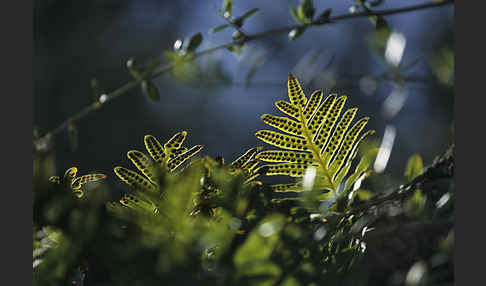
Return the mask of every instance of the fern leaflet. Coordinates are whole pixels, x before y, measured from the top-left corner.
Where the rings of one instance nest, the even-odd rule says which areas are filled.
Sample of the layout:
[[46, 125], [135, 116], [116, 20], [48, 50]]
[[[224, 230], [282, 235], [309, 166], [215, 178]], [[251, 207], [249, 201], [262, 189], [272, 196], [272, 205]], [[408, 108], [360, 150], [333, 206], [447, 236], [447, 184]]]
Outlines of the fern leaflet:
[[106, 178], [106, 175], [102, 174], [91, 174], [85, 175], [78, 177], [76, 177], [78, 169], [76, 167], [72, 167], [67, 169], [63, 177], [55, 176], [50, 176], [49, 181], [55, 184], [63, 185], [70, 189], [79, 199], [84, 195], [84, 191], [81, 189], [83, 185], [87, 183], [97, 181]]

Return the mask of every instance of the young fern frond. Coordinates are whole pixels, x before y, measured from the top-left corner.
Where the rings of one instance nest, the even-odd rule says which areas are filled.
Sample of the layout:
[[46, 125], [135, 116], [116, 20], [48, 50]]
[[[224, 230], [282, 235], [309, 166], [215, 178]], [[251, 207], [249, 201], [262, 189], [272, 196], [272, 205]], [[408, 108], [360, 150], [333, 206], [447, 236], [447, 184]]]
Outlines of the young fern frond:
[[152, 135], [146, 135], [144, 138], [144, 143], [149, 156], [138, 150], [131, 150], [127, 152], [127, 157], [143, 175], [124, 167], [118, 166], [114, 168], [115, 174], [125, 183], [131, 187], [134, 193], [125, 195], [120, 199], [120, 203], [125, 206], [137, 210], [147, 210], [156, 214], [158, 210], [154, 201], [159, 197], [160, 190], [159, 186], [162, 175], [166, 172], [173, 172], [180, 166], [199, 152], [204, 147], [200, 144], [188, 149], [182, 145], [187, 136], [187, 132], [183, 131], [176, 134], [163, 145]]
[[[293, 177], [303, 177], [306, 169], [310, 166], [318, 167], [316, 182], [319, 188], [329, 190], [335, 193], [339, 184], [347, 175], [351, 164], [356, 154], [359, 143], [375, 132], [372, 130], [368, 131], [358, 140], [359, 135], [369, 121], [369, 117], [361, 118], [350, 128], [352, 122], [358, 112], [358, 108], [347, 109], [338, 121], [344, 107], [347, 97], [331, 94], [324, 99], [322, 90], [314, 91], [308, 101], [297, 79], [289, 72], [288, 81], [288, 94], [290, 102], [280, 100], [275, 103], [276, 107], [289, 117], [284, 117], [264, 114], [261, 118], [266, 124], [283, 132], [267, 130], [257, 131], [255, 135], [258, 139], [284, 150], [268, 150], [257, 154], [255, 158], [262, 161], [276, 163], [261, 166], [260, 168], [267, 168], [266, 175], [287, 175]], [[275, 185], [271, 187], [275, 192], [294, 191], [301, 189], [301, 182], [296, 183]]]
[[235, 174], [239, 172], [243, 172], [245, 179], [245, 183], [260, 184], [262, 183], [258, 181], [253, 180], [265, 172], [261, 172], [261, 168], [258, 172], [254, 172], [259, 169], [254, 168], [256, 167], [260, 161], [254, 157], [257, 152], [263, 148], [261, 147], [255, 147], [248, 150], [242, 155], [230, 164], [230, 173]]
[[106, 178], [106, 175], [102, 174], [91, 174], [85, 175], [78, 177], [76, 177], [78, 169], [76, 167], [72, 167], [67, 169], [63, 177], [55, 176], [51, 176], [49, 179], [50, 182], [57, 184], [63, 185], [70, 189], [79, 199], [84, 195], [84, 191], [81, 189], [83, 185], [87, 183], [97, 181]]

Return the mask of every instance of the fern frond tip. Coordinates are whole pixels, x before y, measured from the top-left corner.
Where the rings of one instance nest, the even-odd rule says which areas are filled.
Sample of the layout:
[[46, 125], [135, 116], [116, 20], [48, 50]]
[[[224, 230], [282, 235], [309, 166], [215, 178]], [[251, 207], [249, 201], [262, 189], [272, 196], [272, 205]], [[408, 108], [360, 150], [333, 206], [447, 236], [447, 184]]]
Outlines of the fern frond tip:
[[288, 74], [288, 80], [294, 80], [295, 78], [295, 77], [290, 71]]

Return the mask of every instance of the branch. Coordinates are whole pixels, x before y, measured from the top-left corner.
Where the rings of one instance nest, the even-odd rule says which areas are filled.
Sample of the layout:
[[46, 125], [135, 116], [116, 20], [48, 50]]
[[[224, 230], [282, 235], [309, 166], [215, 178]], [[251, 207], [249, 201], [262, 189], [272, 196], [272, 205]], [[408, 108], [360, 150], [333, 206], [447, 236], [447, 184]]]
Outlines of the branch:
[[347, 215], [356, 214], [368, 210], [373, 207], [402, 198], [412, 193], [423, 184], [444, 178], [450, 178], [454, 176], [454, 169], [455, 165], [454, 160], [454, 150], [455, 146], [453, 143], [443, 155], [436, 157], [433, 163], [424, 170], [420, 175], [416, 177], [410, 182], [389, 193], [382, 195], [377, 195], [364, 203], [353, 208], [345, 214]]
[[[97, 101], [85, 107], [72, 116], [68, 118], [57, 127], [38, 138], [34, 140], [34, 147], [38, 148], [49, 143], [50, 139], [62, 132], [71, 124], [80, 120], [92, 112], [101, 108], [106, 104], [126, 93], [139, 85], [143, 80], [150, 79], [154, 79], [165, 73], [169, 72], [175, 67], [175, 63], [169, 63], [156, 72], [144, 78], [137, 79], [127, 83], [119, 88], [107, 94], [106, 93], [103, 101]], [[276, 35], [285, 34], [294, 29], [299, 28], [316, 26], [318, 23], [312, 23], [308, 25], [294, 25], [270, 30], [257, 34], [245, 36], [241, 39], [233, 41], [198, 52], [187, 58], [188, 61], [192, 61], [201, 56], [213, 53], [213, 52], [224, 49], [234, 45], [240, 45], [258, 39]], [[383, 16], [420, 10], [433, 7], [437, 7], [449, 4], [453, 4], [455, 0], [446, 0], [441, 2], [432, 2], [424, 4], [400, 8], [377, 11], [369, 11], [333, 16], [329, 17], [329, 24], [337, 21], [362, 17], [375, 16]]]

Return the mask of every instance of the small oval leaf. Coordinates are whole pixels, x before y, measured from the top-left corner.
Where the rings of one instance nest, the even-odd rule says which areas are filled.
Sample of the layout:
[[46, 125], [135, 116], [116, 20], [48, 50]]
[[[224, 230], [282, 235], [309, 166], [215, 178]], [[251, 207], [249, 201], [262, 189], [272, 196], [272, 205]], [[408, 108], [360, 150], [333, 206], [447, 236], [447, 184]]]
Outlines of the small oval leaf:
[[408, 181], [412, 180], [419, 175], [420, 175], [423, 169], [423, 162], [421, 156], [417, 154], [414, 154], [408, 159], [404, 174]]
[[230, 26], [229, 24], [224, 24], [220, 25], [210, 30], [210, 33], [213, 34], [223, 30]]
[[253, 9], [252, 9], [248, 11], [239, 18], [244, 19], [245, 19], [249, 17], [259, 11], [259, 8], [255, 8]]
[[185, 48], [185, 51], [188, 52], [192, 52], [196, 50], [202, 42], [203, 38], [201, 33], [198, 33], [190, 37], [188, 41], [186, 41], [187, 45]]
[[151, 81], [144, 80], [141, 84], [142, 93], [146, 96], [151, 100], [155, 102], [156, 102], [160, 101], [160, 97], [158, 89], [155, 84], [154, 85]]

